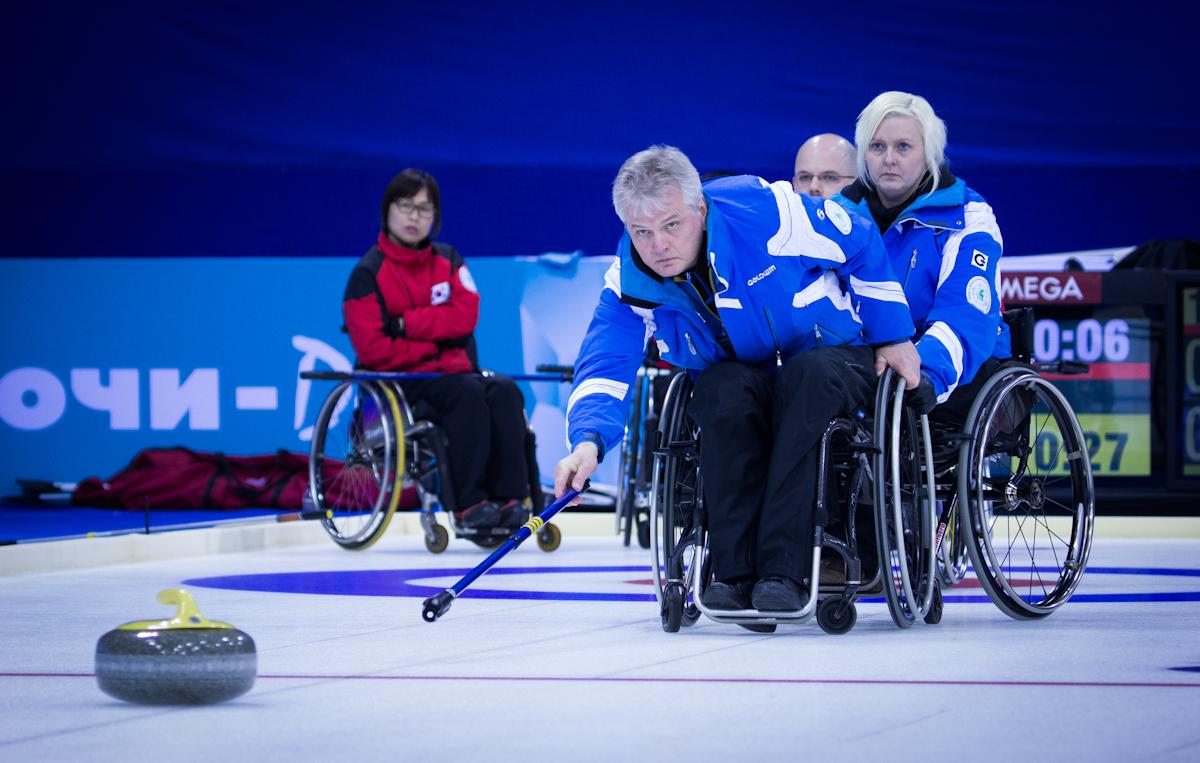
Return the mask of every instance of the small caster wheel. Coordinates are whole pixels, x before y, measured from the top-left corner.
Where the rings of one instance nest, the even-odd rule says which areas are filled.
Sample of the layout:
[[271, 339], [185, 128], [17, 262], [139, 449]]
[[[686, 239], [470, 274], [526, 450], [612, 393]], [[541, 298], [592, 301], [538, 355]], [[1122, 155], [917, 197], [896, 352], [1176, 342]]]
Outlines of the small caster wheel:
[[924, 622], [931, 625], [935, 625], [941, 622], [943, 611], [943, 597], [941, 591], [941, 586], [935, 584], [932, 601], [929, 609], [924, 618]]
[[675, 583], [667, 585], [663, 592], [661, 608], [661, 618], [663, 630], [669, 633], [677, 632], [680, 628], [683, 616], [685, 595], [681, 585]]
[[856, 623], [857, 617], [856, 608], [853, 602], [847, 601], [840, 597], [832, 597], [820, 601], [817, 608], [817, 618], [819, 626], [827, 633], [833, 635], [845, 634], [853, 628]]
[[684, 608], [681, 624], [685, 627], [689, 627], [695, 624], [698, 620], [701, 614], [700, 610], [693, 604], [687, 604]]
[[560, 528], [553, 524], [546, 524], [537, 534], [537, 543], [539, 548], [545, 552], [551, 552], [555, 550], [560, 546], [562, 537]]
[[446, 528], [440, 525], [432, 525], [431, 531], [424, 536], [425, 544], [428, 551], [435, 554], [442, 553], [448, 546], [449, 538], [449, 534]]
[[649, 518], [644, 515], [637, 516], [637, 536], [639, 546], [644, 549], [649, 549], [651, 540]]

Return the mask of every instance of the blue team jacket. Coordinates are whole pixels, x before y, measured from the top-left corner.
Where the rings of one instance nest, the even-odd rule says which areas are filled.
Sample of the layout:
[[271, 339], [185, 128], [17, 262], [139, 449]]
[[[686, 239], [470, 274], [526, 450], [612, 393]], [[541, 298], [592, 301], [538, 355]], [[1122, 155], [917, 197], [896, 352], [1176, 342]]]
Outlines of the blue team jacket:
[[[959, 384], [970, 383], [987, 357], [1008, 358], [1011, 354], [1008, 328], [1001, 320], [998, 265], [1002, 252], [1002, 238], [990, 205], [959, 178], [951, 184], [914, 200], [882, 235], [893, 270], [902, 283], [913, 320], [921, 336], [917, 343], [924, 371], [930, 376], [939, 402], [944, 402]], [[837, 197], [846, 207], [871, 215], [859, 182]]]
[[869, 220], [831, 200], [814, 200], [796, 194], [786, 181], [769, 184], [756, 176], [718, 178], [705, 184], [707, 256], [716, 286], [714, 300], [719, 320], [706, 308], [691, 283], [660, 278], [641, 262], [627, 232], [619, 242], [599, 302], [575, 363], [575, 384], [567, 405], [567, 438], [570, 449], [587, 439], [600, 440], [607, 452], [622, 437], [632, 384], [649, 340], [654, 339], [662, 359], [695, 372], [728, 359], [769, 369], [797, 354], [824, 345], [884, 344], [909, 339], [915, 332], [902, 289], [892, 271], [876, 226]]

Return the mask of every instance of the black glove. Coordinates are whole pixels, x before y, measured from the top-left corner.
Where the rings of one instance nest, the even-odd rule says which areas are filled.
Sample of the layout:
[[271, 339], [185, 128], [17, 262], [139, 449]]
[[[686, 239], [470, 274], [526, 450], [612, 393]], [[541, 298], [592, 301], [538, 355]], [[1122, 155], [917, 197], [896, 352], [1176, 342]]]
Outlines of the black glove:
[[449, 339], [437, 340], [435, 343], [440, 350], [463, 348], [467, 346], [471, 338], [471, 333], [463, 336]]
[[405, 328], [403, 316], [391, 316], [385, 314], [385, 318], [383, 328], [385, 335], [394, 338], [401, 338], [405, 337]]
[[920, 414], [928, 414], [937, 404], [936, 395], [931, 381], [928, 375], [922, 371], [920, 383], [915, 389], [905, 390], [905, 404]]

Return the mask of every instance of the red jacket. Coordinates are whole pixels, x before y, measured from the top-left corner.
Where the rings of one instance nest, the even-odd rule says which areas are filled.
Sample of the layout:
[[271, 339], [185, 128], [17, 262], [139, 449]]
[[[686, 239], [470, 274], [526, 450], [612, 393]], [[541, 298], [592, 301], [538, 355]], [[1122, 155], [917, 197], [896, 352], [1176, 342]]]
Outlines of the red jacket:
[[[343, 297], [343, 316], [359, 367], [379, 371], [440, 372], [475, 372], [474, 341], [471, 336], [478, 320], [479, 296], [472, 278], [461, 256], [449, 245], [437, 243], [415, 250], [393, 242], [381, 232], [376, 244], [360, 260], [352, 272]], [[404, 336], [393, 336], [396, 317], [404, 317]]]

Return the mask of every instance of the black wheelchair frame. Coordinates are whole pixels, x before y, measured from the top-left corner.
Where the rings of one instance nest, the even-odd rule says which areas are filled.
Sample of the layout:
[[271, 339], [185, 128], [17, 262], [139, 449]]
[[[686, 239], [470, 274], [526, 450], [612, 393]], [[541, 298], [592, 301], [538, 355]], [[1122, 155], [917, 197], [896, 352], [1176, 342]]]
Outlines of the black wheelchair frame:
[[[942, 589], [964, 579], [968, 558], [985, 592], [1004, 613], [1016, 619], [1041, 619], [1070, 599], [1086, 568], [1094, 522], [1094, 483], [1079, 421], [1063, 395], [1039, 371], [1076, 372], [1087, 368], [1078, 364], [1033, 365], [1029, 356], [1032, 311], [1012, 311], [1004, 317], [1013, 329], [1015, 355], [980, 387], [964, 422], [940, 422], [915, 414], [904, 402], [904, 390], [889, 370], [879, 381], [874, 410], [885, 414], [831, 420], [819, 445], [816, 517], [829, 517], [829, 525], [814, 527], [808, 604], [797, 612], [709, 611], [701, 598], [710, 575], [697, 430], [685, 413], [692, 382], [685, 374], [673, 378], [660, 419], [651, 492], [651, 544], [655, 590], [663, 627], [668, 633], [695, 622], [701, 615], [767, 632], [779, 624], [804, 622], [814, 615], [826, 633], [847, 633], [857, 621], [855, 600], [883, 591], [894, 624], [905, 629], [919, 620], [935, 625], [943, 612]], [[877, 563], [871, 576], [864, 581], [858, 534], [860, 512], [872, 508]], [[822, 551], [840, 556], [846, 580], [833, 586], [819, 584]], [[1044, 436], [1062, 445], [1046, 457]]]
[[[436, 511], [445, 510], [453, 534], [488, 550], [497, 548], [516, 531], [512, 528], [463, 528], [455, 514], [457, 507], [447, 457], [445, 435], [436, 423], [409, 405], [399, 384], [379, 373], [308, 372], [306, 378], [335, 380], [339, 382], [325, 399], [314, 426], [309, 467], [309, 509], [302, 513], [303, 518], [319, 519], [336, 544], [350, 550], [363, 550], [377, 542], [388, 528], [406, 485], [415, 487], [420, 503], [420, 517], [426, 549], [439, 554], [447, 548], [451, 531], [437, 521]], [[544, 496], [537, 471], [536, 439], [527, 427], [525, 441], [530, 492], [530, 513], [537, 515], [544, 507]], [[546, 524], [537, 533], [538, 547], [549, 553], [561, 544], [561, 530], [554, 524]]]

